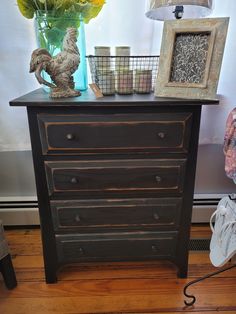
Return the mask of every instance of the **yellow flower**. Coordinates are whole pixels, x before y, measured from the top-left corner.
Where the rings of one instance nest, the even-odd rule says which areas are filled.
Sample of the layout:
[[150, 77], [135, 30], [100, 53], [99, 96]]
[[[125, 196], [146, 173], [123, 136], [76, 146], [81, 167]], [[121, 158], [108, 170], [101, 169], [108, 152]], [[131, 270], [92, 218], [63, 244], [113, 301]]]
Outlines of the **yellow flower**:
[[90, 0], [90, 3], [96, 6], [103, 6], [105, 2], [105, 0]]
[[86, 5], [88, 2], [88, 0], [77, 0], [77, 3], [80, 5]]
[[58, 16], [63, 14], [72, 13], [77, 13], [81, 15], [84, 19], [85, 23], [87, 23], [93, 18], [97, 16], [101, 10], [106, 0], [17, 0], [18, 7], [23, 16], [30, 19], [34, 17], [37, 11], [41, 12], [46, 11], [52, 11], [55, 16]]

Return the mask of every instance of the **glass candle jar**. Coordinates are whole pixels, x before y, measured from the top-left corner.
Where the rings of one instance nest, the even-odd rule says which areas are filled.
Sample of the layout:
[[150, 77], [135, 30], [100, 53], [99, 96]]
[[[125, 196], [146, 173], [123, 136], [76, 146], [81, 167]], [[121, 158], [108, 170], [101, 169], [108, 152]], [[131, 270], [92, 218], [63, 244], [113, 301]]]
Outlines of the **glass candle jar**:
[[96, 68], [98, 71], [100, 70], [104, 71], [103, 70], [109, 71], [111, 67], [110, 52], [110, 47], [104, 46], [96, 46], [95, 49], [95, 60]]
[[133, 70], [121, 70], [117, 72], [117, 93], [120, 94], [132, 94], [133, 92]]
[[120, 46], [122, 47], [117, 47], [115, 48], [116, 54], [116, 58], [115, 67], [117, 71], [120, 71], [126, 69], [128, 70], [129, 69], [130, 61], [130, 47], [126, 46]]
[[98, 74], [98, 85], [103, 95], [114, 95], [115, 93], [115, 76], [114, 71], [99, 71]]
[[135, 73], [135, 88], [134, 88], [136, 93], [150, 93], [152, 90], [152, 70], [136, 70]]

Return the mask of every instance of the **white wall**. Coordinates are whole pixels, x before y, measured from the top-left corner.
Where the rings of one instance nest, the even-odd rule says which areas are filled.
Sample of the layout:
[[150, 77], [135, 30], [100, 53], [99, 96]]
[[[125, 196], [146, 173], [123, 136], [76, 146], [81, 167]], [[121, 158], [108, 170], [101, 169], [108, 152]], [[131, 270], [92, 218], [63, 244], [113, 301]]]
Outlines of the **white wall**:
[[29, 138], [27, 127], [27, 122], [25, 109], [10, 108], [8, 102], [13, 98], [17, 97], [38, 87], [38, 84], [31, 77], [28, 72], [29, 70], [29, 60], [31, 51], [35, 48], [33, 21], [29, 21], [23, 18], [18, 12], [18, 8], [15, 4], [16, 0], [0, 0], [0, 28], [1, 32], [0, 49], [0, 150], [7, 150], [30, 149]]
[[202, 143], [222, 143], [224, 137], [225, 127], [225, 122], [230, 111], [232, 109], [236, 106], [235, 88], [236, 80], [236, 60], [235, 56], [236, 46], [235, 34], [236, 24], [236, 0], [216, 0], [214, 9], [212, 17], [222, 17], [226, 16], [230, 17], [229, 29], [228, 32], [221, 72], [218, 88], [218, 92], [220, 101], [220, 106], [214, 107], [207, 107], [203, 109], [201, 128], [200, 137]]
[[86, 27], [87, 37], [87, 50], [88, 54], [94, 54], [94, 46], [98, 45], [110, 45], [114, 54], [115, 52], [113, 48], [116, 46], [122, 46], [126, 45], [131, 46], [132, 50], [131, 53], [136, 54], [149, 54], [152, 46], [152, 42], [154, 27], [154, 22], [151, 20], [146, 18], [144, 14], [145, 12], [145, 0], [107, 0], [105, 5], [97, 18], [92, 20]]
[[[0, 31], [1, 29], [0, 51], [0, 151], [24, 150], [30, 149], [28, 128], [25, 109], [21, 108], [10, 108], [8, 102], [12, 99], [39, 87], [33, 75], [28, 73], [30, 56], [32, 51], [36, 46], [34, 32], [33, 21], [25, 19], [20, 13], [15, 3], [17, 0], [0, 0]], [[93, 53], [93, 47], [96, 45], [109, 45], [113, 47], [117, 45], [131, 45], [133, 54], [159, 53], [162, 29], [162, 22], [155, 22], [148, 19], [144, 16], [145, 6], [145, 0], [107, 0], [107, 4], [104, 7], [100, 15], [86, 26], [87, 36], [87, 50], [88, 54]], [[236, 26], [236, 0], [225, 0], [222, 4], [222, 0], [216, 0], [213, 16], [231, 16], [229, 30], [219, 85], [218, 91], [220, 95], [221, 103], [218, 107], [208, 107], [203, 110], [200, 143], [222, 143], [224, 134], [225, 121], [229, 112], [236, 104], [234, 93], [236, 78], [236, 59], [233, 57], [236, 50], [236, 42], [234, 36], [234, 30]]]

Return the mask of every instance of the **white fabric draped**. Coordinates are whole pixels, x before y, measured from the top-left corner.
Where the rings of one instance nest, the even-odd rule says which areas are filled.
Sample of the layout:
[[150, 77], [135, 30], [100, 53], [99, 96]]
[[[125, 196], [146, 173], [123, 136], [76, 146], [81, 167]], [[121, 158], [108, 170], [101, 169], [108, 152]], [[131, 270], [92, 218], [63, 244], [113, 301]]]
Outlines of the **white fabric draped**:
[[[16, 0], [0, 0], [0, 28], [1, 32], [0, 41], [0, 151], [5, 151], [26, 150], [30, 149], [30, 144], [26, 111], [24, 108], [9, 107], [9, 100], [31, 91], [39, 87], [33, 75], [28, 73], [29, 69], [29, 62], [32, 50], [36, 48], [33, 21], [25, 19], [20, 13], [16, 4]], [[132, 54], [159, 54], [163, 23], [150, 20], [145, 17], [145, 11], [146, 5], [145, 0], [107, 0], [106, 4], [98, 17], [90, 22], [86, 27], [87, 49], [88, 54], [94, 54], [94, 46], [106, 45], [110, 45], [114, 54], [114, 46], [126, 45], [131, 46]], [[230, 25], [222, 68], [218, 91], [221, 101], [221, 105], [217, 107], [216, 106], [203, 108], [200, 139], [200, 143], [204, 144], [215, 143], [222, 143], [223, 141], [225, 122], [229, 111], [235, 106], [234, 91], [236, 79], [236, 60], [233, 55], [236, 50], [236, 42], [234, 38], [234, 30], [236, 26], [236, 0], [226, 0], [223, 4], [221, 0], [215, 0], [215, 5], [213, 16], [231, 16]]]

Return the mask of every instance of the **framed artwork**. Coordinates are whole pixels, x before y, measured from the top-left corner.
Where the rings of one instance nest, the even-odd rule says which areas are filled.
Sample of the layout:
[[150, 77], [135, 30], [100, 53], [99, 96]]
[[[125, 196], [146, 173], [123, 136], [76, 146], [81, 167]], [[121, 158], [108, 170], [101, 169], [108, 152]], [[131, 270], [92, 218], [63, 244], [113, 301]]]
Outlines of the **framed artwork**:
[[156, 83], [155, 92], [155, 96], [166, 97], [184, 98], [197, 99], [216, 99], [216, 95], [225, 44], [229, 21], [229, 18], [210, 18], [212, 19], [177, 20], [165, 21], [164, 26], [158, 72]]

